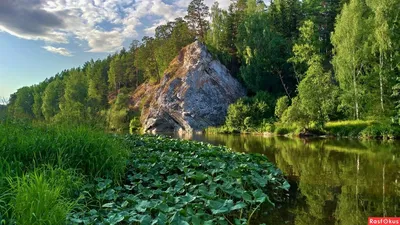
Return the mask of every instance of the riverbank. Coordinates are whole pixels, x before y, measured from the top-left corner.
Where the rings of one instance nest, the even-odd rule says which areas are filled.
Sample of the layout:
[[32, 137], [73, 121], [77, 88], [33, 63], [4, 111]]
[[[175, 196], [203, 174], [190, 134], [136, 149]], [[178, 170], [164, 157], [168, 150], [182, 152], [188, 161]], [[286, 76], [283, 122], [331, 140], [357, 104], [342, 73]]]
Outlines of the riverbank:
[[253, 154], [244, 154], [233, 152], [224, 147], [218, 147], [200, 142], [179, 140], [156, 136], [127, 135], [127, 136], [107, 134], [103, 132], [80, 127], [57, 127], [10, 124], [0, 124], [0, 191], [0, 221], [9, 224], [91, 224], [95, 221], [99, 223], [112, 224], [122, 223], [137, 224], [247, 224], [258, 215], [261, 207], [264, 213], [274, 209], [275, 205], [285, 201], [290, 186], [281, 173], [265, 156]]
[[232, 129], [225, 127], [211, 127], [205, 130], [206, 133], [228, 134], [245, 134], [269, 136], [282, 136], [305, 137], [340, 137], [366, 139], [400, 139], [400, 126], [387, 123], [381, 123], [374, 121], [341, 121], [329, 122], [322, 128], [304, 128], [294, 125], [291, 126], [278, 123], [270, 125], [263, 129], [256, 129], [250, 128], [247, 130], [243, 131]]

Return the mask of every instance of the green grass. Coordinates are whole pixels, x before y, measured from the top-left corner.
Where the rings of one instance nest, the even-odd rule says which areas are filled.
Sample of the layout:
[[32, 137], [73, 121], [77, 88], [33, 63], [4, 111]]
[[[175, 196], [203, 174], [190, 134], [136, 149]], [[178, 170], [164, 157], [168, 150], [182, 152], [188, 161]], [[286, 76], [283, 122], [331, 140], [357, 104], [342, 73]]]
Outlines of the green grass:
[[0, 125], [0, 158], [14, 165], [15, 174], [19, 171], [29, 171], [40, 165], [47, 164], [67, 169], [72, 168], [91, 178], [102, 176], [117, 178], [123, 175], [129, 155], [129, 151], [125, 145], [111, 135], [107, 135], [102, 131], [98, 131], [82, 127], [69, 128], [67, 127], [54, 127], [44, 126], [36, 127], [28, 125], [19, 125], [15, 124], [9, 125]]
[[17, 224], [41, 225], [64, 224], [67, 216], [76, 205], [77, 201], [64, 196], [71, 196], [72, 191], [78, 189], [80, 183], [73, 173], [59, 169], [45, 168], [47, 169], [39, 169], [14, 179], [10, 179], [11, 193], [13, 197], [10, 203], [10, 208], [13, 212], [12, 219]]
[[380, 123], [376, 121], [368, 121], [357, 120], [353, 121], [342, 121], [328, 122], [324, 128], [327, 133], [331, 135], [343, 137], [349, 137], [370, 138], [382, 138], [393, 139], [400, 138], [400, 127], [397, 125], [384, 123]]
[[78, 187], [76, 177], [82, 177], [87, 181], [93, 181], [98, 177], [108, 178], [120, 183], [125, 174], [128, 160], [131, 154], [126, 144], [114, 135], [83, 127], [66, 127], [36, 126], [11, 123], [5, 124], [0, 124], [0, 221], [13, 221], [19, 224], [60, 224], [61, 219], [65, 222], [66, 216], [71, 210], [77, 198], [76, 192], [82, 185]]

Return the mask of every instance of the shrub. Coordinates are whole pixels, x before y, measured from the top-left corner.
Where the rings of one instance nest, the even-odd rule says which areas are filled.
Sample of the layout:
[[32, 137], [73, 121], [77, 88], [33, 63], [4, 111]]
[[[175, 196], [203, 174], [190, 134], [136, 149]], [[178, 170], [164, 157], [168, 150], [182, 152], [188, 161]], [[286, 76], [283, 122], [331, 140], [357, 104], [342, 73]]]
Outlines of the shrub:
[[232, 129], [240, 130], [244, 130], [258, 127], [262, 123], [263, 119], [265, 119], [273, 117], [273, 108], [270, 106], [274, 105], [274, 99], [268, 93], [264, 92], [258, 92], [255, 96], [251, 98], [247, 97], [240, 99], [235, 103], [231, 104], [228, 109], [226, 120], [226, 126]]
[[281, 118], [284, 112], [288, 109], [289, 105], [289, 100], [288, 96], [284, 96], [280, 98], [277, 101], [275, 108], [275, 116], [279, 118]]
[[141, 127], [140, 119], [138, 117], [134, 117], [130, 122], [129, 129], [130, 130], [130, 134], [133, 134], [139, 131], [140, 131]]
[[289, 133], [290, 133], [289, 129], [285, 127], [277, 127], [275, 130], [275, 134], [280, 135], [285, 135]]

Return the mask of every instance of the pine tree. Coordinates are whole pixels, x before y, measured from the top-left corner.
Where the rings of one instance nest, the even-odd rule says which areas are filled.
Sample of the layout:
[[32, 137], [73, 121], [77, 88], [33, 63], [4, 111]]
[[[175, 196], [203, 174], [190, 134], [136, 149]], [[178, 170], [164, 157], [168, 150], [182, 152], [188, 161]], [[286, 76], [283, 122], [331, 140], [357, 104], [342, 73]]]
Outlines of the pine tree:
[[204, 40], [207, 31], [209, 26], [208, 20], [209, 12], [209, 8], [208, 6], [204, 4], [203, 0], [193, 0], [189, 5], [187, 14], [185, 17], [189, 24], [189, 27], [192, 29], [199, 39]]

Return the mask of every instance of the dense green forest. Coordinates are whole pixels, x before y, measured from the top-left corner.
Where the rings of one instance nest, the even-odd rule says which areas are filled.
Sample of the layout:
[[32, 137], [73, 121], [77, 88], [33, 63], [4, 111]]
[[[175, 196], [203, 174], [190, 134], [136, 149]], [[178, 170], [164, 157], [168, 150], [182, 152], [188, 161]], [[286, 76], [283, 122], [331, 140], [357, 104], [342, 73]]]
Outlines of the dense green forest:
[[[248, 96], [230, 106], [225, 126], [237, 130], [256, 128], [262, 131], [269, 130], [272, 123], [293, 124], [301, 128], [322, 127], [327, 121], [348, 120], [371, 120], [383, 123], [399, 123], [400, 107], [400, 0], [273, 0], [269, 6], [258, 0], [232, 0], [228, 10], [221, 9], [216, 1], [210, 9], [200, 0], [192, 0], [186, 16], [157, 27], [154, 37], [145, 37], [140, 41], [134, 40], [128, 49], [124, 49], [101, 60], [91, 60], [80, 67], [65, 70], [39, 84], [21, 88], [10, 96], [6, 111], [11, 118], [57, 123], [74, 121], [78, 123], [89, 122], [116, 130], [127, 130], [130, 122], [137, 115], [129, 110], [130, 94], [143, 82], [158, 83], [170, 62], [178, 53], [181, 48], [197, 39], [205, 43], [211, 53], [223, 63], [248, 89]], [[0, 109], [0, 117], [5, 117], [4, 109]]]

